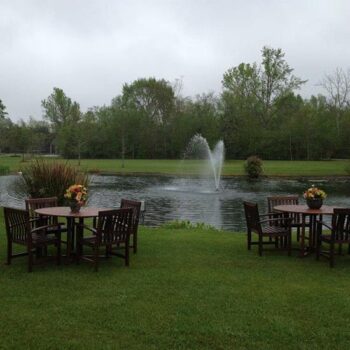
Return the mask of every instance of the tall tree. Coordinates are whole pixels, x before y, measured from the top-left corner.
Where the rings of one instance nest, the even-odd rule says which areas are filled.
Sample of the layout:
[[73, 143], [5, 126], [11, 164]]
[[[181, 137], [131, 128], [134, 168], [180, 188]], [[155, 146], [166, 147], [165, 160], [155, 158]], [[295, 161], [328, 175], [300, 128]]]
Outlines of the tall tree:
[[54, 88], [53, 92], [47, 99], [42, 101], [42, 106], [44, 110], [44, 117], [49, 120], [53, 128], [56, 138], [56, 143], [62, 155], [69, 158], [78, 156], [79, 150], [79, 139], [76, 133], [81, 117], [80, 107], [78, 103], [73, 101], [68, 97], [66, 95], [62, 89]]
[[288, 94], [301, 87], [302, 84], [306, 82], [297, 77], [292, 74], [293, 70], [284, 59], [285, 54], [279, 49], [270, 48], [265, 46], [262, 50], [262, 62], [258, 67], [257, 63], [250, 64], [242, 63], [239, 66], [231, 68], [224, 74], [222, 84], [225, 92], [233, 95], [241, 100], [244, 105], [249, 106], [254, 109], [256, 116], [258, 116], [262, 125], [266, 126], [270, 124], [276, 111], [274, 107], [279, 99]]
[[330, 107], [333, 111], [336, 119], [336, 125], [338, 136], [340, 135], [341, 127], [341, 119], [343, 114], [345, 110], [350, 107], [350, 69], [345, 72], [342, 68], [338, 68], [331, 74], [326, 74], [322, 80], [320, 84], [327, 92], [327, 101]]
[[122, 102], [125, 110], [129, 111], [133, 114], [138, 113], [140, 120], [145, 121], [144, 117], [147, 117], [147, 127], [141, 129], [142, 137], [148, 138], [148, 144], [151, 157], [167, 157], [168, 153], [168, 138], [170, 130], [171, 119], [174, 115], [175, 103], [175, 97], [172, 85], [163, 79], [159, 80], [152, 78], [146, 79], [139, 79], [135, 81], [130, 85], [126, 84], [123, 87]]
[[7, 115], [6, 108], [1, 99], [0, 100], [0, 119], [4, 119], [6, 116]]

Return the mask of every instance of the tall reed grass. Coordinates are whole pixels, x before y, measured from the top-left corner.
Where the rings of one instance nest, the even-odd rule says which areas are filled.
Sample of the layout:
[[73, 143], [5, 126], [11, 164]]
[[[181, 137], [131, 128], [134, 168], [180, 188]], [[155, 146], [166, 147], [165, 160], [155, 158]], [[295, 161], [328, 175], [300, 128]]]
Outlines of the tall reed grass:
[[21, 178], [16, 182], [17, 192], [33, 198], [39, 198], [57, 196], [59, 205], [63, 205], [65, 201], [64, 197], [65, 191], [71, 184], [81, 184], [88, 188], [89, 182], [88, 174], [80, 172], [75, 168], [67, 163], [47, 161], [43, 160], [36, 160], [24, 168], [23, 169]]

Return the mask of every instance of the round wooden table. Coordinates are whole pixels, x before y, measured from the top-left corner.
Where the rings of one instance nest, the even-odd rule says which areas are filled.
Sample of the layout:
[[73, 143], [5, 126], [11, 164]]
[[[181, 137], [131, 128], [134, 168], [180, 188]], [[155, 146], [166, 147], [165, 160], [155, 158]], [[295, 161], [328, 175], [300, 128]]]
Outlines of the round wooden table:
[[71, 211], [70, 207], [50, 207], [37, 209], [34, 211], [40, 216], [44, 216], [65, 217], [67, 221], [67, 257], [71, 256], [74, 249], [74, 237], [76, 236], [77, 241], [82, 235], [82, 229], [78, 228], [75, 235], [75, 224], [75, 219], [79, 219], [79, 223], [83, 224], [85, 218], [94, 218], [98, 217], [98, 211], [109, 210], [109, 208], [83, 207], [77, 213]]
[[[336, 207], [324, 205], [319, 209], [311, 209], [306, 205], [278, 205], [273, 208], [274, 211], [289, 214], [301, 214], [301, 225], [300, 248], [300, 256], [303, 257], [315, 249], [316, 243], [316, 227], [317, 217], [321, 220], [323, 215], [333, 215], [334, 209]], [[306, 218], [308, 215], [310, 219], [309, 226], [309, 235], [307, 238], [305, 234], [306, 224]], [[308, 240], [308, 245], [306, 245], [306, 240]]]

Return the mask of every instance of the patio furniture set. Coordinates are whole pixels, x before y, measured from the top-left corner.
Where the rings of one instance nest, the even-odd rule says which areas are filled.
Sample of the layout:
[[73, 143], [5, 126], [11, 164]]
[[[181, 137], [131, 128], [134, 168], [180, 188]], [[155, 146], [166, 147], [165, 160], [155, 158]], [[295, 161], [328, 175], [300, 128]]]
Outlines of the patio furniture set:
[[[306, 205], [299, 205], [298, 196], [289, 195], [291, 196], [275, 196], [267, 198], [268, 206], [268, 214], [260, 214], [256, 203], [244, 202], [244, 207], [247, 226], [247, 246], [249, 251], [252, 245], [258, 245], [258, 252], [261, 257], [265, 245], [272, 245], [277, 249], [287, 251], [291, 256], [292, 246], [292, 236], [293, 228], [296, 232], [296, 239], [299, 244], [299, 256], [304, 257], [316, 251], [316, 259], [319, 260], [320, 256], [326, 257], [329, 261], [330, 267], [334, 267], [334, 260], [336, 254], [342, 255], [343, 251], [342, 246], [347, 245], [347, 253], [350, 253], [350, 208], [338, 208], [331, 206], [323, 206], [318, 209], [311, 209]], [[331, 223], [329, 224], [323, 221], [323, 216], [331, 216]], [[257, 234], [259, 240], [255, 241], [252, 238], [252, 233]], [[324, 244], [328, 244], [328, 249], [324, 250]]]
[[[140, 215], [141, 202], [132, 200], [122, 199], [119, 209], [94, 208], [90, 207], [83, 208], [78, 212], [72, 212], [70, 208], [58, 206], [56, 197], [42, 198], [29, 199], [25, 200], [26, 210], [4, 207], [5, 224], [7, 236], [7, 264], [11, 264], [12, 258], [28, 255], [28, 271], [32, 272], [34, 258], [47, 257], [48, 246], [56, 246], [56, 263], [61, 264], [61, 244], [66, 244], [66, 259], [67, 263], [74, 261], [78, 263], [83, 259], [92, 262], [97, 272], [101, 256], [107, 258], [113, 255], [123, 258], [126, 266], [129, 266], [129, 251], [131, 247], [136, 254], [137, 250], [137, 234]], [[26, 248], [24, 252], [13, 253], [13, 244], [19, 244]], [[93, 218], [92, 226], [87, 226], [83, 221], [88, 218]], [[84, 247], [90, 247], [89, 254], [84, 253]], [[66, 218], [66, 223], [59, 222], [59, 218]], [[62, 240], [62, 233], [66, 233], [67, 240]], [[83, 235], [87, 230], [91, 234], [88, 236]], [[101, 255], [103, 249], [105, 254]]]

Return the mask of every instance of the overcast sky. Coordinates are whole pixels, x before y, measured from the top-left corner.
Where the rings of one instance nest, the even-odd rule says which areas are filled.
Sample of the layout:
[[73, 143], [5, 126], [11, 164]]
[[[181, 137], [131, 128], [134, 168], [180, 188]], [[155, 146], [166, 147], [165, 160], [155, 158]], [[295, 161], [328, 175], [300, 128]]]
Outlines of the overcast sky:
[[133, 0], [21, 0], [0, 0], [0, 96], [12, 120], [27, 119], [30, 115], [37, 119], [42, 119], [41, 100], [47, 98], [55, 87], [62, 88], [69, 97], [81, 104], [82, 111], [86, 111], [89, 107], [109, 104], [112, 98], [121, 93], [123, 84], [145, 77], [163, 78], [171, 82], [179, 78], [183, 79], [182, 95], [187, 96], [210, 92], [220, 93], [223, 73], [229, 68], [244, 62], [249, 63], [261, 60], [261, 50], [264, 45], [284, 50], [287, 62], [294, 70], [294, 74], [309, 81], [301, 92], [305, 97], [322, 92], [317, 84], [325, 73], [331, 73], [338, 67], [350, 69], [350, 1], [344, 0], [288, 0], [247, 0], [243, 1], [231, 0]]

